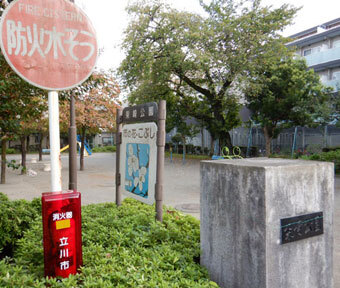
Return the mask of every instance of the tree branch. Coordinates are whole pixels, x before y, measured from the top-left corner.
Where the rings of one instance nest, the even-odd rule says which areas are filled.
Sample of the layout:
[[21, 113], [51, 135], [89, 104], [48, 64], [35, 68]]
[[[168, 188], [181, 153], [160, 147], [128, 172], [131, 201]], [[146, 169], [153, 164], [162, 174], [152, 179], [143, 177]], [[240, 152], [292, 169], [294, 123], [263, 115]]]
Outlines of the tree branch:
[[192, 88], [198, 92], [208, 97], [209, 98], [213, 97], [212, 92], [207, 89], [201, 87], [196, 84], [189, 78], [180, 71], [178, 70], [174, 72], [178, 75], [178, 77], [181, 79], [185, 82]]
[[218, 97], [222, 97], [225, 93], [228, 87], [231, 85], [232, 81], [228, 80], [226, 80], [223, 84], [222, 88], [221, 89], [218, 94]]

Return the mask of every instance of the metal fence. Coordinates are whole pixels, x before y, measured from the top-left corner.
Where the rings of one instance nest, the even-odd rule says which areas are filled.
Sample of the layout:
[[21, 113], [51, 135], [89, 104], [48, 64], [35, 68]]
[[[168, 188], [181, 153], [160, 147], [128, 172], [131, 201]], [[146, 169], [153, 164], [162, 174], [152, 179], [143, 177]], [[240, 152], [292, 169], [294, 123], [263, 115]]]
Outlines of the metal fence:
[[[331, 125], [316, 128], [298, 127], [283, 130], [276, 139], [273, 139], [271, 148], [274, 153], [284, 152], [284, 151], [288, 152], [292, 150], [293, 146], [296, 151], [316, 150], [320, 150], [324, 148], [340, 147], [340, 128]], [[249, 128], [242, 127], [231, 130], [232, 142], [234, 146], [247, 147], [249, 146], [258, 148], [261, 153], [265, 148], [265, 139], [262, 128], [258, 127]]]

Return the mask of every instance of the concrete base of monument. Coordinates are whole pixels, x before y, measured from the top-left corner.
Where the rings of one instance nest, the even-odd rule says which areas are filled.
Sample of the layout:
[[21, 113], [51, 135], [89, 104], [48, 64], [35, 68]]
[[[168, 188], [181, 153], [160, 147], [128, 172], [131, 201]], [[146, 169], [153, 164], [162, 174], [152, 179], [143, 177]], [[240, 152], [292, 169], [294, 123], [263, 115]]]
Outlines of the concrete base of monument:
[[259, 158], [253, 159], [208, 161], [201, 162], [201, 264], [207, 268], [213, 281], [215, 281], [222, 287], [245, 288], [243, 287], [262, 288], [282, 287], [287, 288], [333, 288], [333, 228], [334, 194], [334, 164], [328, 163], [294, 160]]

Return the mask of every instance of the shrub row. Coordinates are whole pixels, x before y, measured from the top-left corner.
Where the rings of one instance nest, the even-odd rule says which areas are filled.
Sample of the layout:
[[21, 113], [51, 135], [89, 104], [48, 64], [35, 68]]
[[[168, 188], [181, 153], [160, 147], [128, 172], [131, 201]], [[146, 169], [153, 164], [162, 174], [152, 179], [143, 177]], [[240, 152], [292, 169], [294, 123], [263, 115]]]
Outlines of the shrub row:
[[[208, 155], [209, 153], [209, 149], [205, 147], [204, 149], [200, 146], [195, 146], [192, 144], [187, 144], [186, 147], [186, 153], [189, 154], [199, 155], [204, 154]], [[170, 143], [166, 143], [165, 148], [166, 151], [170, 151], [170, 147], [172, 147], [172, 151], [175, 153], [183, 154], [183, 145], [181, 144], [177, 144], [177, 145]]]
[[315, 160], [320, 161], [333, 162], [336, 170], [339, 170], [340, 166], [340, 150], [333, 150], [333, 151], [317, 153], [318, 154], [306, 155], [301, 156], [302, 159], [309, 160]]
[[[6, 154], [17, 154], [21, 152], [13, 148], [7, 148], [6, 150]], [[2, 153], [2, 149], [0, 147], [0, 155]]]
[[92, 150], [92, 152], [96, 153], [97, 152], [116, 152], [116, 146], [106, 146], [102, 147], [94, 147]]
[[0, 192], [0, 209], [1, 213], [0, 222], [0, 257], [7, 256], [11, 256], [16, 246], [18, 239], [23, 237], [24, 233], [37, 218], [41, 213], [41, 208], [40, 199], [35, 199], [31, 202], [23, 200], [10, 201], [6, 195]]
[[41, 217], [36, 218], [29, 229], [24, 233], [24, 237], [19, 239], [13, 258], [6, 258], [0, 261], [0, 287], [189, 287], [218, 287], [216, 283], [209, 281], [207, 271], [198, 264], [200, 251], [199, 237], [199, 221], [191, 217], [182, 215], [175, 211], [169, 210], [164, 210], [164, 219], [163, 224], [155, 221], [154, 207], [149, 206], [130, 199], [124, 201], [121, 207], [117, 208], [115, 204], [101, 204], [83, 206], [82, 217], [83, 253], [84, 264], [80, 274], [73, 275], [66, 279], [49, 279], [43, 277], [43, 257]]

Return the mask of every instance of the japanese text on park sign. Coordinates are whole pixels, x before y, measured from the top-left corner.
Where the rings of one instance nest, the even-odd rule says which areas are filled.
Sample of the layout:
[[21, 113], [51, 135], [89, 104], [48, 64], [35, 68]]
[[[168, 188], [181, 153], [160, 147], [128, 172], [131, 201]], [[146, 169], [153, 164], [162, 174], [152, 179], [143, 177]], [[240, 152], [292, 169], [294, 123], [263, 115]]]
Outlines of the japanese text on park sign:
[[[23, 3], [19, 3], [18, 8], [20, 13], [22, 13], [34, 16], [52, 18], [70, 22], [70, 26], [62, 31], [58, 31], [56, 27], [54, 26], [49, 30], [39, 26], [35, 23], [31, 26], [24, 26], [21, 21], [16, 21], [9, 19], [5, 21], [7, 36], [7, 45], [6, 50], [9, 55], [16, 55], [27, 56], [31, 57], [34, 53], [38, 53], [43, 59], [48, 53], [53, 53], [53, 58], [58, 59], [61, 54], [64, 56], [70, 56], [73, 60], [77, 61], [81, 60], [85, 62], [89, 60], [95, 52], [95, 47], [93, 43], [85, 41], [79, 41], [78, 36], [84, 36], [90, 39], [94, 39], [96, 36], [88, 31], [80, 30], [72, 28], [71, 22], [83, 22], [83, 16], [78, 13], [71, 12], [60, 10], [55, 10], [50, 8], [46, 8], [34, 5], [28, 5]], [[88, 47], [89, 52], [83, 57], [79, 58], [76, 52], [75, 54], [77, 46], [84, 47]]]
[[149, 139], [151, 140], [155, 138], [156, 136], [157, 131], [152, 124], [148, 128], [145, 124], [144, 127], [136, 128], [126, 128], [130, 126], [125, 126], [125, 128], [123, 130], [123, 136], [124, 138], [137, 139], [135, 138], [144, 139]]

